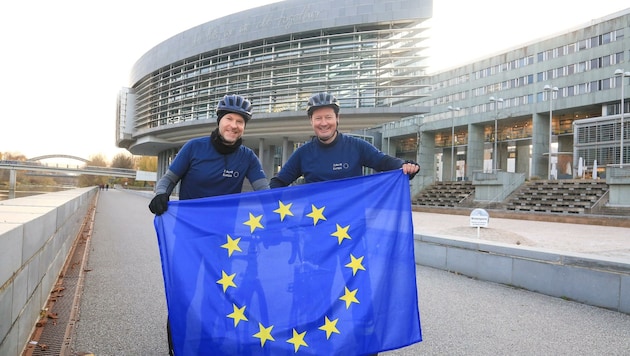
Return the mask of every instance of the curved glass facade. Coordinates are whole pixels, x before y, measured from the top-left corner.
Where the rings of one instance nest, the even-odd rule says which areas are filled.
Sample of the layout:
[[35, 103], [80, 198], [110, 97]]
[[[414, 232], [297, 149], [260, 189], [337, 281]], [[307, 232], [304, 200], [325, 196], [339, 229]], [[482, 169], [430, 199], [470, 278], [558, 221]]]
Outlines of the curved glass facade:
[[[167, 152], [176, 152], [187, 140], [209, 133], [208, 127], [216, 122], [215, 105], [226, 94], [234, 93], [246, 96], [253, 104], [254, 119], [249, 123], [245, 136], [248, 146], [258, 152], [260, 158], [266, 151], [275, 152], [281, 146], [285, 148], [309, 139], [312, 130], [304, 119], [307, 99], [315, 92], [329, 91], [339, 98], [344, 117], [343, 132], [369, 128], [426, 112], [420, 102], [427, 96], [424, 48], [426, 26], [422, 23], [432, 16], [432, 1], [402, 0], [383, 2], [379, 0], [323, 0], [317, 4], [304, 0], [286, 0], [235, 14], [200, 25], [169, 38], [149, 51], [137, 61], [131, 73], [131, 87], [121, 90], [118, 102], [116, 139], [119, 147], [127, 148], [132, 154], [162, 156]], [[284, 159], [291, 152], [282, 152]]]
[[280, 36], [213, 50], [179, 61], [158, 69], [135, 84], [136, 106], [134, 129], [139, 130], [177, 123], [184, 121], [214, 118], [214, 105], [227, 93], [245, 93], [254, 105], [254, 113], [273, 113], [289, 111], [303, 111], [308, 97], [314, 92], [325, 90], [335, 93], [340, 101], [342, 107], [370, 107], [408, 105], [422, 95], [420, 79], [425, 74], [420, 54], [423, 28], [411, 21], [398, 21], [393, 23], [344, 27]]

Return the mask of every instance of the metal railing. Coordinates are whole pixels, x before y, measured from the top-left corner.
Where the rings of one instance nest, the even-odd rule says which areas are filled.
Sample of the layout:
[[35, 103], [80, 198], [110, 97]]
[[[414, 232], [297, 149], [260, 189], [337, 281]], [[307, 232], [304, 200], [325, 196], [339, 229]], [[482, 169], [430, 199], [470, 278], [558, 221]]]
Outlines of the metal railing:
[[136, 178], [136, 170], [132, 169], [91, 166], [73, 165], [61, 165], [57, 164], [51, 165], [43, 163], [11, 160], [0, 160], [0, 169], [35, 171], [42, 171], [59, 173], [78, 174], [83, 174], [118, 177], [129, 178]]

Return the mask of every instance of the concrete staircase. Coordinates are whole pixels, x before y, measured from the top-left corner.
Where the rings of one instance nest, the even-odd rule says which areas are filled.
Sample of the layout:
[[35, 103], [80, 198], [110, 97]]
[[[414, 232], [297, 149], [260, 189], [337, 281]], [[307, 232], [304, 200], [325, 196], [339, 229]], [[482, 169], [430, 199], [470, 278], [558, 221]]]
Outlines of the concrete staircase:
[[473, 199], [475, 189], [471, 181], [462, 181], [452, 182], [436, 182], [428, 187], [426, 188], [415, 197], [415, 204], [422, 206], [449, 207], [454, 207], [467, 206], [466, 202]]
[[470, 181], [446, 182], [437, 182], [427, 187], [413, 198], [415, 208], [420, 210], [458, 208], [464, 209], [481, 208], [494, 210], [495, 214], [501, 210], [507, 213], [524, 213], [528, 212], [569, 215], [587, 214], [592, 215], [619, 216], [630, 216], [630, 208], [626, 207], [621, 208], [608, 206], [608, 186], [604, 180], [537, 180], [526, 182], [503, 201], [490, 203], [475, 202], [475, 188]]
[[551, 213], [574, 214], [592, 213], [593, 208], [603, 203], [608, 190], [608, 186], [604, 180], [541, 180], [527, 182], [509, 197], [504, 202], [505, 209], [518, 212], [538, 212]]

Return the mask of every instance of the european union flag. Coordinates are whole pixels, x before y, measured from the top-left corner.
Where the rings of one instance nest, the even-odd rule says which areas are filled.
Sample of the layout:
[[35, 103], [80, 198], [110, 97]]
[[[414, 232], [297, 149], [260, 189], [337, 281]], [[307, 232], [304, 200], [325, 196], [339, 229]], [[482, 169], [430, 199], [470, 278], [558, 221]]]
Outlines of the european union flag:
[[410, 197], [408, 176], [397, 170], [368, 176], [270, 190], [183, 201], [172, 201], [166, 213], [155, 218], [161, 257], [171, 331], [176, 355], [362, 355], [403, 347], [422, 340], [417, 297]]

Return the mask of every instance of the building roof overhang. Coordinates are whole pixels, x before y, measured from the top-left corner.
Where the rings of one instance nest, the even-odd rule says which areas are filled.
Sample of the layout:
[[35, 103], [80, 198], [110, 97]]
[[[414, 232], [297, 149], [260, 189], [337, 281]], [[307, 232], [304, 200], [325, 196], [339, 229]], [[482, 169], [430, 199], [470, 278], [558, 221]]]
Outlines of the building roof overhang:
[[[291, 142], [303, 142], [308, 140], [313, 136], [313, 131], [305, 112], [288, 111], [279, 113], [255, 114], [253, 119], [247, 125], [243, 138], [246, 145], [251, 148], [257, 149], [261, 141], [267, 146], [272, 145], [281, 146], [285, 140]], [[209, 135], [216, 126], [215, 120], [206, 119], [202, 120], [189, 121], [153, 128], [137, 132], [133, 136], [133, 140], [128, 149], [133, 155], [146, 155], [155, 156], [160, 152], [167, 149], [180, 147], [187, 141], [194, 138]], [[430, 109], [426, 107], [378, 107], [374, 108], [342, 108], [339, 121], [339, 132], [351, 132], [366, 129], [374, 128], [389, 122], [398, 121], [402, 118], [429, 113]]]

